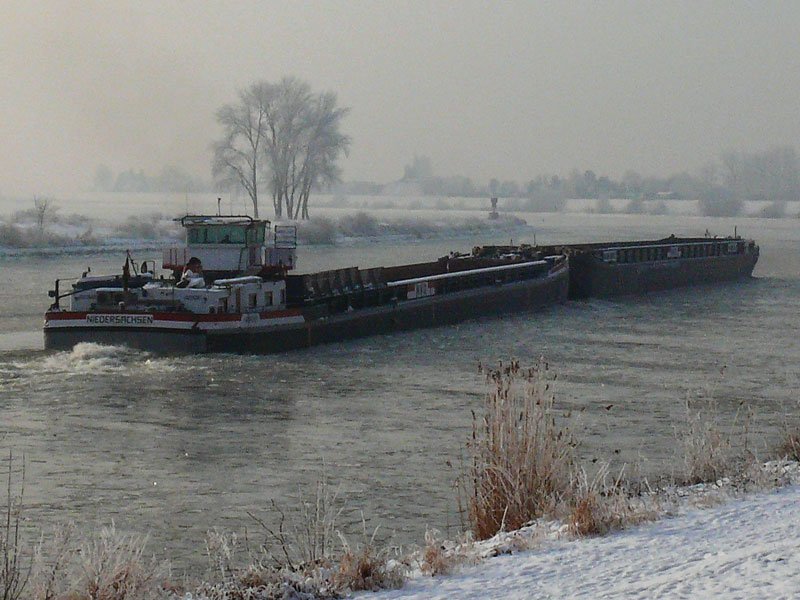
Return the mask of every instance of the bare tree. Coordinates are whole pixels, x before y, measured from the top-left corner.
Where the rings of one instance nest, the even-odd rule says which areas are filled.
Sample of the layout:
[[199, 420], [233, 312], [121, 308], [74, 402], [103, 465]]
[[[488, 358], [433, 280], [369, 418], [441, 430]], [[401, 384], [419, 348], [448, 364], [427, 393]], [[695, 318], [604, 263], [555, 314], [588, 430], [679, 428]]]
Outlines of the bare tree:
[[331, 184], [339, 180], [340, 174], [336, 162], [340, 155], [347, 152], [351, 139], [339, 131], [342, 118], [349, 113], [349, 109], [337, 107], [337, 97], [333, 92], [327, 92], [315, 95], [307, 83], [292, 77], [285, 77], [276, 86], [277, 92], [276, 111], [270, 115], [269, 129], [270, 133], [269, 144], [264, 147], [271, 169], [271, 182], [276, 215], [280, 215], [284, 206], [287, 218], [308, 218], [308, 199], [313, 188]]
[[341, 120], [350, 110], [345, 108], [338, 108], [336, 95], [330, 92], [315, 95], [307, 83], [293, 77], [286, 77], [276, 84], [264, 82], [255, 83], [240, 93], [238, 103], [223, 106], [217, 113], [217, 120], [224, 127], [224, 138], [214, 144], [213, 174], [218, 183], [231, 184], [246, 190], [254, 206], [254, 215], [258, 217], [258, 194], [264, 184], [269, 183], [276, 217], [283, 217], [284, 208], [289, 219], [308, 218], [308, 199], [313, 188], [330, 184], [339, 180], [340, 173], [336, 163], [340, 155], [348, 150], [351, 138], [339, 132]]
[[302, 165], [298, 163], [308, 127], [312, 96], [310, 86], [306, 83], [294, 77], [285, 77], [276, 85], [277, 105], [276, 111], [271, 116], [269, 127], [271, 136], [269, 146], [265, 149], [272, 169], [272, 192], [277, 216], [281, 215], [282, 205], [286, 207], [287, 217], [293, 218], [295, 202], [299, 191], [298, 176]]
[[239, 92], [239, 101], [235, 104], [226, 104], [217, 111], [217, 120], [223, 129], [223, 138], [213, 144], [214, 155], [212, 169], [215, 180], [220, 183], [237, 185], [245, 189], [249, 196], [253, 205], [254, 216], [258, 219], [258, 200], [259, 188], [264, 181], [263, 146], [267, 143], [268, 125], [275, 110], [274, 101], [276, 97], [275, 86], [266, 82], [258, 82]]
[[45, 224], [48, 218], [55, 212], [57, 208], [52, 200], [53, 199], [34, 197], [34, 209], [37, 227], [41, 233], [44, 230]]
[[340, 121], [349, 113], [349, 108], [337, 108], [337, 96], [331, 92], [325, 92], [317, 97], [309, 115], [305, 139], [303, 160], [299, 175], [300, 196], [293, 218], [308, 219], [308, 199], [313, 188], [328, 186], [340, 181], [341, 172], [336, 163], [340, 155], [349, 153], [350, 137], [339, 132]]

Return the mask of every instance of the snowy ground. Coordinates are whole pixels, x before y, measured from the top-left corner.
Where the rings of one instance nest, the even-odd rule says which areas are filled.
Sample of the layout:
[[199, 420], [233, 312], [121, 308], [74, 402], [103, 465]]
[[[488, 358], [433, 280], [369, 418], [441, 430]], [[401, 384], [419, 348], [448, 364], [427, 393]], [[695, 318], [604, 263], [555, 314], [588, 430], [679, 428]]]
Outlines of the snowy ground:
[[600, 538], [544, 542], [540, 548], [517, 554], [492, 558], [447, 577], [431, 578], [420, 577], [409, 581], [403, 589], [361, 596], [365, 600], [410, 598], [427, 599], [637, 598], [678, 598], [775, 599], [800, 597], [800, 486], [794, 485], [777, 491], [727, 503], [714, 508], [690, 510], [679, 516]]

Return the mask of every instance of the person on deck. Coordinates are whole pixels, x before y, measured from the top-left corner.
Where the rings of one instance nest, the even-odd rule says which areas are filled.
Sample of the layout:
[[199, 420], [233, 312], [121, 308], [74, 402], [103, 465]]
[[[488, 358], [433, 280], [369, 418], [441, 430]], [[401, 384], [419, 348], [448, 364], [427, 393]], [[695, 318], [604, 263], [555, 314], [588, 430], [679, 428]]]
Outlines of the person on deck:
[[180, 288], [194, 288], [205, 287], [205, 281], [201, 261], [196, 257], [192, 257], [187, 263], [180, 279], [176, 286]]

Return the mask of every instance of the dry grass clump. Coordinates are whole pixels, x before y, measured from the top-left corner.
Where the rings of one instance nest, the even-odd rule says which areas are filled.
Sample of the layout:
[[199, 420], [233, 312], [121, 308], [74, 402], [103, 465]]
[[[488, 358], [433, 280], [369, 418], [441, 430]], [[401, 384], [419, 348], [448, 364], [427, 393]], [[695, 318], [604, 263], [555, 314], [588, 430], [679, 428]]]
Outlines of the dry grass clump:
[[775, 453], [778, 457], [800, 462], [800, 428], [796, 429], [790, 429], [787, 427], [783, 433], [783, 437], [776, 448]]
[[80, 539], [73, 524], [63, 526], [44, 536], [32, 554], [29, 566], [24, 564], [20, 530], [21, 490], [18, 497], [12, 494], [12, 459], [9, 455], [6, 506], [0, 526], [0, 600], [152, 600], [186, 598], [201, 600], [313, 600], [339, 598], [354, 591], [394, 588], [401, 586], [409, 565], [394, 558], [390, 548], [381, 549], [375, 542], [375, 534], [356, 545], [350, 545], [337, 529], [336, 521], [345, 506], [322, 479], [317, 485], [315, 497], [309, 501], [301, 500], [290, 519], [281, 511], [278, 530], [269, 529], [261, 520], [267, 534], [266, 542], [254, 553], [239, 535], [213, 530], [207, 534], [206, 549], [210, 567], [205, 580], [189, 589], [170, 583], [168, 566], [146, 555], [146, 538], [119, 532], [113, 524], [91, 539]]
[[[454, 540], [446, 540], [438, 529], [426, 529], [424, 546], [416, 551], [411, 556], [411, 561], [417, 565], [421, 573], [433, 577], [451, 574], [459, 567], [465, 564], [476, 564], [481, 556], [494, 555], [496, 547], [479, 549], [471, 533], [467, 532], [461, 534]], [[521, 550], [527, 543], [530, 536], [515, 535], [520, 532], [516, 532], [509, 535], [508, 542], [509, 546], [513, 545], [516, 551]]]
[[113, 524], [109, 527], [102, 528], [98, 536], [84, 543], [81, 548], [76, 576], [69, 578], [72, 583], [68, 598], [94, 600], [143, 600], [166, 597], [162, 585], [164, 571], [154, 558], [145, 556], [146, 538], [130, 534], [119, 533]]
[[423, 574], [431, 576], [435, 576], [446, 575], [451, 573], [455, 563], [453, 555], [447, 552], [446, 548], [437, 531], [428, 529], [425, 534], [425, 545], [421, 552], [420, 569]]
[[487, 381], [492, 386], [480, 418], [473, 411], [473, 433], [467, 448], [470, 464], [461, 487], [470, 526], [476, 539], [488, 539], [501, 530], [514, 530], [554, 510], [572, 495], [575, 442], [569, 429], [556, 421], [554, 396], [551, 387], [553, 379], [544, 360], [530, 368], [521, 368], [518, 361], [512, 361], [509, 366], [487, 371]]
[[727, 476], [741, 476], [753, 472], [756, 459], [749, 446], [751, 410], [741, 402], [729, 426], [724, 426], [716, 403], [712, 398], [703, 407], [692, 407], [687, 400], [684, 425], [675, 430], [679, 449], [682, 455], [682, 472], [677, 478], [679, 483], [690, 485], [717, 481]]
[[321, 564], [330, 561], [340, 540], [337, 530], [337, 523], [346, 506], [340, 495], [340, 490], [331, 488], [324, 474], [316, 483], [314, 496], [310, 500], [298, 493], [297, 509], [289, 515], [272, 500], [271, 506], [273, 514], [279, 516], [277, 528], [269, 526], [265, 521], [251, 514], [251, 516], [261, 527], [265, 537], [260, 549], [264, 557], [278, 567], [286, 567], [294, 571], [299, 570], [301, 566]]
[[407, 567], [402, 561], [394, 560], [391, 548], [379, 548], [374, 535], [367, 537], [365, 522], [363, 542], [352, 546], [338, 529], [337, 522], [345, 508], [337, 490], [332, 490], [323, 476], [317, 484], [314, 497], [310, 499], [299, 497], [297, 508], [288, 514], [272, 502], [273, 513], [278, 517], [278, 526], [272, 527], [263, 519], [251, 515], [264, 532], [265, 539], [256, 551], [247, 550], [247, 566], [238, 566], [242, 542], [238, 535], [211, 530], [207, 537], [207, 553], [211, 568], [207, 578], [210, 583], [201, 583], [194, 592], [194, 598], [212, 600], [268, 600], [290, 598], [315, 599], [338, 598], [355, 591], [395, 588], [402, 585]]
[[249, 557], [251, 562], [242, 567], [239, 566], [238, 554], [242, 551], [242, 540], [235, 534], [214, 530], [207, 533], [206, 546], [210, 569], [206, 580], [195, 587], [191, 594], [196, 600], [245, 600], [318, 599], [339, 598], [340, 596], [331, 586], [325, 574], [321, 572], [320, 565], [311, 566], [299, 565], [296, 569], [290, 568], [286, 565], [280, 566], [265, 561], [263, 556]]
[[623, 522], [623, 514], [611, 509], [613, 505], [619, 504], [620, 494], [616, 487], [609, 493], [604, 494], [602, 480], [596, 477], [590, 481], [584, 470], [579, 484], [570, 503], [570, 510], [567, 522], [571, 533], [578, 536], [596, 536], [605, 534], [611, 530], [620, 528]]
[[65, 572], [67, 566], [73, 558], [73, 554], [77, 551], [73, 546], [73, 541], [76, 536], [75, 526], [70, 523], [63, 526], [55, 528], [47, 538], [43, 535], [35, 550], [34, 559], [34, 576], [31, 581], [32, 592], [31, 596], [36, 599], [43, 600], [57, 599], [66, 595], [67, 582], [65, 580]]
[[713, 408], [706, 410], [693, 410], [687, 401], [686, 408], [686, 419], [683, 430], [678, 433], [683, 457], [683, 473], [680, 479], [683, 484], [694, 484], [715, 481], [721, 478], [728, 472], [733, 455], [733, 450], [730, 438], [720, 429], [716, 412]]
[[577, 479], [573, 487], [573, 495], [569, 501], [569, 511], [567, 522], [570, 533], [580, 537], [604, 535], [629, 526], [657, 519], [661, 513], [655, 496], [634, 493], [623, 478], [623, 470], [613, 481], [609, 477], [608, 464], [601, 466], [591, 479], [584, 470], [579, 471]]
[[400, 587], [403, 581], [402, 575], [398, 575], [394, 570], [387, 568], [387, 560], [382, 554], [377, 552], [371, 547], [366, 546], [356, 550], [346, 549], [343, 553], [339, 562], [338, 569], [334, 579], [339, 589], [354, 591], [375, 591]]
[[338, 562], [338, 569], [333, 578], [335, 588], [341, 593], [360, 591], [377, 591], [383, 589], [393, 589], [401, 587], [405, 579], [406, 565], [391, 558], [392, 551], [388, 548], [380, 549], [375, 545], [375, 532], [368, 541], [364, 535], [364, 542], [353, 548], [342, 535], [342, 552]]
[[775, 458], [800, 462], [800, 420], [797, 415], [800, 411], [800, 400], [787, 407], [784, 407], [784, 417], [783, 424], [781, 428], [781, 436], [772, 453]]
[[36, 551], [34, 571], [31, 580], [30, 599], [35, 600], [152, 600], [173, 597], [178, 589], [165, 581], [168, 570], [165, 565], [146, 555], [146, 538], [117, 531], [114, 525], [103, 528], [97, 536], [83, 541], [76, 535], [74, 526], [70, 524], [56, 529], [49, 537], [44, 537]]
[[13, 456], [10, 452], [7, 459], [6, 496], [0, 526], [0, 600], [18, 600], [22, 598], [31, 573], [31, 565], [23, 559], [23, 543], [20, 536], [21, 509], [24, 492], [24, 463], [21, 469], [21, 482], [19, 492], [15, 495], [12, 484], [14, 477]]
[[[609, 476], [608, 465], [600, 465], [591, 477], [578, 463], [575, 450], [577, 442], [570, 427], [570, 414], [557, 415], [552, 387], [555, 376], [550, 373], [546, 362], [542, 361], [530, 368], [521, 368], [517, 360], [486, 373], [490, 389], [481, 418], [473, 414], [473, 432], [467, 445], [469, 465], [460, 483], [460, 506], [467, 515], [470, 528], [476, 539], [485, 540], [502, 531], [514, 531], [544, 516], [564, 519], [570, 533], [577, 536], [600, 535], [657, 517], [659, 511], [652, 494], [644, 494], [623, 478], [624, 470], [614, 479]], [[436, 551], [432, 549], [430, 562], [436, 563]]]

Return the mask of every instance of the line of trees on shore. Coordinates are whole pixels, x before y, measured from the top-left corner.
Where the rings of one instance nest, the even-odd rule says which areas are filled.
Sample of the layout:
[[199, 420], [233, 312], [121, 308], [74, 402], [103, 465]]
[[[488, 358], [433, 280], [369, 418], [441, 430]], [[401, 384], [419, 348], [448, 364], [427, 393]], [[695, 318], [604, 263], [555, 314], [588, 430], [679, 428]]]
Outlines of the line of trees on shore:
[[694, 174], [684, 172], [664, 177], [644, 176], [630, 169], [619, 180], [590, 171], [573, 170], [567, 175], [540, 175], [522, 184], [516, 181], [492, 179], [487, 184], [480, 184], [465, 176], [444, 177], [436, 175], [429, 157], [417, 156], [405, 167], [403, 177], [396, 182], [385, 185], [367, 182], [354, 182], [337, 186], [337, 193], [380, 195], [384, 194], [459, 197], [495, 197], [526, 199], [533, 209], [557, 211], [562, 209], [567, 199], [629, 199], [636, 206], [647, 200], [699, 200], [701, 213], [711, 216], [735, 215], [742, 211], [744, 201], [768, 201], [772, 203], [765, 216], [781, 216], [788, 201], [800, 201], [800, 161], [794, 147], [775, 147], [762, 152], [727, 152], [722, 155], [719, 162], [708, 164]]
[[211, 183], [190, 174], [185, 170], [179, 167], [170, 165], [163, 167], [157, 175], [148, 175], [143, 170], [128, 169], [117, 174], [107, 165], [101, 164], [96, 168], [93, 180], [92, 190], [98, 192], [151, 193], [196, 193], [210, 191], [213, 187]]

